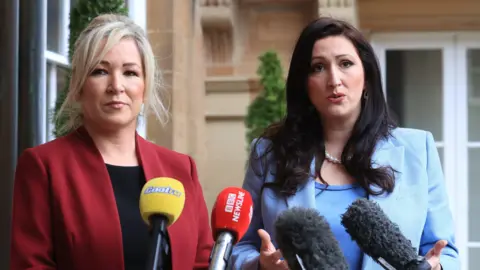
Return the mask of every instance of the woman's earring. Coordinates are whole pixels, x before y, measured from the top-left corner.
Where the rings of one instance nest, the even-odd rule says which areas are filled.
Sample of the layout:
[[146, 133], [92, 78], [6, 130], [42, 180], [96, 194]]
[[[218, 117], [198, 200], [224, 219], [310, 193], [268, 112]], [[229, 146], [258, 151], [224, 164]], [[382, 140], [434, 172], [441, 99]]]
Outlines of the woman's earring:
[[368, 92], [369, 91], [365, 90], [363, 92], [363, 97], [364, 99], [368, 99]]

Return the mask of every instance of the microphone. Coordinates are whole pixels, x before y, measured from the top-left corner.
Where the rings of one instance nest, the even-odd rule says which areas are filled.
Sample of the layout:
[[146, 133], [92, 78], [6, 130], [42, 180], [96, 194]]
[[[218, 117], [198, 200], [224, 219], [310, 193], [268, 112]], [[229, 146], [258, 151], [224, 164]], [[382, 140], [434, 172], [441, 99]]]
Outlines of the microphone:
[[233, 187], [229, 187], [220, 192], [213, 207], [211, 216], [212, 232], [215, 243], [210, 256], [210, 261], [209, 270], [222, 270], [226, 269], [233, 247], [244, 235], [248, 229], [252, 218], [253, 210], [253, 202], [249, 192], [241, 188]]
[[147, 261], [147, 270], [152, 270], [163, 269], [164, 265], [163, 256], [163, 249], [167, 236], [167, 232], [166, 228], [174, 223], [179, 217], [183, 210], [185, 202], [185, 192], [183, 184], [179, 181], [175, 179], [166, 177], [160, 177], [149, 180], [142, 189], [139, 202], [142, 219], [150, 226], [152, 235], [151, 244]]
[[424, 257], [420, 256], [409, 240], [402, 234], [397, 224], [392, 222], [377, 203], [363, 198], [353, 202], [342, 216], [341, 222], [351, 237], [367, 255], [372, 258], [385, 269], [390, 270], [400, 269], [403, 270], [430, 270], [431, 266]]
[[293, 207], [282, 212], [277, 218], [275, 222], [275, 239], [287, 263], [290, 270], [313, 270], [317, 269], [321, 270], [325, 269], [348, 270], [348, 265], [340, 248], [338, 242], [331, 231], [329, 225], [323, 216], [320, 215], [317, 210], [310, 208]]

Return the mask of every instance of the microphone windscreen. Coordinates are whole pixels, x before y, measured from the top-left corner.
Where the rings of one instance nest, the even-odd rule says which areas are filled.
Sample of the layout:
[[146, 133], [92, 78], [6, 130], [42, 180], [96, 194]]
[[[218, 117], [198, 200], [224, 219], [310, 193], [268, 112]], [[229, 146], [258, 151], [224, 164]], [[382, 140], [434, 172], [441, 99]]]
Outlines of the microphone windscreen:
[[175, 179], [167, 177], [161, 177], [148, 180], [142, 189], [139, 202], [141, 215], [144, 221], [145, 222], [150, 225], [149, 217], [153, 215], [163, 215], [167, 217], [168, 221], [167, 227], [168, 226], [172, 225], [179, 217], [183, 210], [185, 202], [185, 192], [183, 184], [179, 181]]
[[[284, 258], [287, 262], [290, 270], [297, 270], [306, 269], [310, 270], [319, 269], [329, 269], [344, 270], [348, 269], [348, 265], [340, 248], [338, 242], [331, 231], [330, 227], [325, 218], [320, 215], [316, 209], [293, 207], [282, 212], [277, 218], [275, 222], [275, 239], [282, 253]], [[301, 259], [301, 263], [297, 260], [296, 254]], [[302, 263], [303, 267], [299, 264]]]
[[215, 240], [220, 232], [227, 231], [233, 233], [235, 238], [235, 243], [241, 239], [247, 231], [251, 221], [253, 212], [253, 203], [252, 198], [249, 192], [241, 188], [233, 187], [228, 187], [220, 192], [212, 209], [211, 219], [212, 233]]
[[341, 223], [352, 238], [366, 254], [375, 259], [382, 258], [397, 269], [403, 269], [409, 263], [417, 260], [418, 254], [412, 244], [401, 232], [398, 226], [390, 220], [378, 204], [372, 201], [362, 198], [352, 203], [342, 217]]

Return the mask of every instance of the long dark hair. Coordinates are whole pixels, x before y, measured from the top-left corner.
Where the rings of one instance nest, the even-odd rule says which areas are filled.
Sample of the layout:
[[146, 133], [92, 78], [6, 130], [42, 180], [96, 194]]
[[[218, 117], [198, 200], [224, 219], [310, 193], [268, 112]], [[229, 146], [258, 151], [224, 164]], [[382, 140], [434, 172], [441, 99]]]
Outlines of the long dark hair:
[[[343, 36], [349, 39], [356, 48], [364, 67], [365, 81], [365, 88], [368, 92], [368, 99], [362, 98], [361, 107], [361, 112], [354, 126], [352, 134], [346, 144], [342, 153], [341, 159], [348, 173], [366, 190], [369, 195], [377, 195], [394, 191], [394, 170], [389, 166], [373, 168], [372, 158], [377, 142], [391, 136], [391, 130], [397, 126], [390, 116], [388, 107], [384, 97], [378, 63], [372, 47], [359, 31], [344, 21], [324, 17], [311, 22], [302, 32], [297, 42], [292, 56], [286, 85], [287, 115], [283, 120], [268, 127], [253, 146], [250, 156], [250, 167], [255, 159], [262, 159], [261, 165], [266, 175], [269, 171], [267, 158], [270, 153], [275, 161], [275, 182], [263, 185], [279, 189], [280, 193], [289, 196], [294, 195], [298, 187], [306, 182], [310, 176], [310, 165], [314, 157], [316, 158], [315, 171], [319, 172], [325, 157], [324, 131], [318, 113], [309, 98], [307, 88], [307, 80], [311, 69], [310, 65], [314, 43], [320, 39], [331, 36]], [[263, 138], [271, 142], [261, 156], [256, 155], [258, 144]], [[380, 188], [379, 192], [371, 189], [372, 184]]]

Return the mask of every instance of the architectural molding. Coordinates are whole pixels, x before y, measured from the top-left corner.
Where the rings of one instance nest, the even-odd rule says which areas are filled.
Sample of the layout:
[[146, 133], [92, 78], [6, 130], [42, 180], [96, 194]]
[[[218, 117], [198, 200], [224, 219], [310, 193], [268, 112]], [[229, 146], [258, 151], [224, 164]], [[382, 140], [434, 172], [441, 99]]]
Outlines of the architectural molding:
[[204, 27], [227, 28], [233, 28], [233, 12], [231, 6], [201, 6], [201, 22]]
[[318, 13], [320, 17], [327, 16], [335, 18], [344, 20], [350, 23], [356, 27], [358, 26], [357, 2], [357, 0], [318, 0]]
[[235, 7], [232, 0], [200, 0], [201, 19], [201, 23], [203, 31], [204, 49], [205, 63], [208, 75], [233, 75], [233, 68], [232, 66], [234, 50], [234, 33]]
[[218, 92], [216, 93], [223, 92], [242, 92], [249, 93], [251, 85], [250, 84], [250, 79], [245, 77], [239, 77], [233, 76], [225, 77], [208, 77], [205, 82], [206, 91], [207, 93]]
[[231, 29], [215, 28], [204, 28], [204, 40], [205, 56], [205, 60], [208, 66], [231, 65], [232, 61], [233, 49], [233, 37]]

